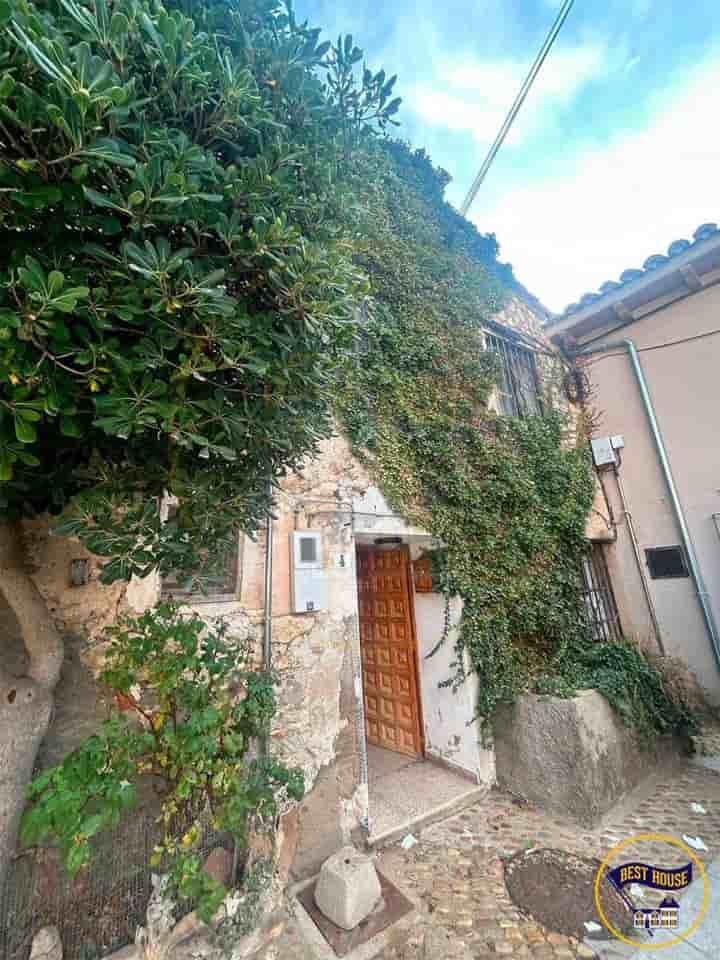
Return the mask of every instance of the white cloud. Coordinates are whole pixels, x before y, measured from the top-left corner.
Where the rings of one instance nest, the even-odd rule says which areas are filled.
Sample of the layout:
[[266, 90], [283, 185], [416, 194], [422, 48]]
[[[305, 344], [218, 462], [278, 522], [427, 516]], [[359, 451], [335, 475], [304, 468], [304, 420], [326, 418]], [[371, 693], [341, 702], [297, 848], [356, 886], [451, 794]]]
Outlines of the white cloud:
[[503, 258], [512, 262], [519, 279], [553, 310], [560, 310], [587, 291], [596, 290], [603, 281], [617, 278], [625, 268], [640, 267], [649, 254], [665, 252], [670, 241], [687, 236], [701, 223], [720, 219], [718, 176], [720, 168], [720, 131], [717, 125], [717, 90], [720, 85], [720, 50], [693, 71], [684, 74], [680, 83], [669, 84], [645, 111], [647, 121], [642, 128], [602, 146], [579, 150], [570, 175], [552, 173], [521, 187], [488, 181], [476, 200], [473, 218], [481, 229], [497, 232]]
[[[456, 132], [468, 132], [478, 143], [487, 144], [494, 139], [516, 94], [528, 71], [530, 63], [512, 60], [479, 61], [470, 57], [458, 57], [435, 62], [433, 82], [419, 82], [406, 91], [404, 107], [412, 109], [424, 122]], [[517, 145], [541, 124], [546, 112], [572, 101], [584, 85], [606, 68], [606, 50], [598, 43], [585, 43], [571, 47], [559, 48], [550, 54], [505, 145]]]

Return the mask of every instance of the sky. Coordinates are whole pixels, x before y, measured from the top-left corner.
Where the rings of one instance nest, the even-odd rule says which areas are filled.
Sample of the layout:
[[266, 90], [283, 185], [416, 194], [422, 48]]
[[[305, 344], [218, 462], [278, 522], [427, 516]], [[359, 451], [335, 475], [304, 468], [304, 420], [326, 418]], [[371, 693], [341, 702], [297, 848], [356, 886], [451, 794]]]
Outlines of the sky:
[[[640, 267], [649, 254], [664, 253], [673, 239], [689, 238], [699, 224], [720, 220], [720, 5], [714, 0], [577, 0], [535, 84], [468, 214], [481, 231], [496, 233], [503, 259], [513, 264], [517, 278], [555, 313], [630, 267]], [[295, 0], [296, 12], [323, 30], [327, 40], [351, 32], [371, 68], [398, 74], [397, 94], [403, 98], [397, 135], [424, 149], [453, 177], [446, 197], [459, 207], [561, 5], [559, 0], [336, 0]]]

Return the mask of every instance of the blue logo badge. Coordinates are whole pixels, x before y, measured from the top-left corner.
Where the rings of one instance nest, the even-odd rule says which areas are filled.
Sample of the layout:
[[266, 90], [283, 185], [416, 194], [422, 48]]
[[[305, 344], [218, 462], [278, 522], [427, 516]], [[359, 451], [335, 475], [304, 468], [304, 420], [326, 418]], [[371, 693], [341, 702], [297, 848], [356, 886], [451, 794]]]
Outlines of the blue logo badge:
[[[655, 929], [677, 930], [679, 926], [679, 914], [680, 906], [671, 893], [685, 889], [691, 884], [693, 876], [693, 862], [678, 868], [665, 868], [638, 862], [630, 862], [622, 865], [607, 873], [608, 878], [633, 914], [633, 924], [635, 929], [648, 931], [651, 935]], [[669, 893], [658, 906], [648, 908], [637, 907], [624, 888], [632, 885], [651, 888]]]

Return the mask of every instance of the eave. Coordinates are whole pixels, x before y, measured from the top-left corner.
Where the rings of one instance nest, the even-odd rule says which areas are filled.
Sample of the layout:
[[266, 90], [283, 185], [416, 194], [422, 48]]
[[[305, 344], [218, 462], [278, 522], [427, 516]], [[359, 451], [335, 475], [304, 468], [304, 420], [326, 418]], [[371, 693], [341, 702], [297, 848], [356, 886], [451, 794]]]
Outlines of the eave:
[[720, 232], [694, 244], [683, 252], [674, 256], [661, 266], [645, 272], [641, 277], [626, 283], [548, 324], [545, 329], [546, 334], [557, 343], [571, 338], [579, 345], [628, 325], [674, 302], [693, 295], [720, 281]]

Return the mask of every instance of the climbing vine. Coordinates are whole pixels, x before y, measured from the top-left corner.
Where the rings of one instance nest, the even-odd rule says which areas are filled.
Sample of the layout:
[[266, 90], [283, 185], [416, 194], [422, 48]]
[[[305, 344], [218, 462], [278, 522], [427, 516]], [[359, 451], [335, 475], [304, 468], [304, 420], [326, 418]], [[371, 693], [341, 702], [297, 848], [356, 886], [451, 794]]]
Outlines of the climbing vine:
[[[494, 237], [482, 237], [442, 199], [448, 176], [432, 168], [426, 154], [387, 142], [366, 150], [358, 169], [357, 192], [365, 198], [358, 215], [358, 258], [372, 281], [372, 298], [366, 309], [357, 355], [342, 377], [340, 416], [355, 451], [370, 467], [388, 502], [411, 523], [430, 531], [443, 545], [433, 563], [444, 594], [463, 598], [463, 612], [456, 636], [454, 671], [447, 684], [460, 684], [471, 670], [480, 679], [477, 712], [487, 726], [498, 703], [512, 701], [521, 690], [600, 685], [613, 692], [625, 719], [633, 720], [633, 697], [619, 695], [627, 652], [593, 665], [593, 645], [584, 607], [581, 562], [587, 547], [584, 530], [594, 490], [582, 420], [573, 419], [556, 399], [562, 367], [545, 347], [538, 359], [547, 388], [542, 415], [522, 418], [499, 417], [488, 404], [499, 372], [497, 357], [484, 349], [482, 327], [501, 306], [505, 289], [516, 282], [498, 262]], [[639, 652], [632, 651], [652, 671]]]

